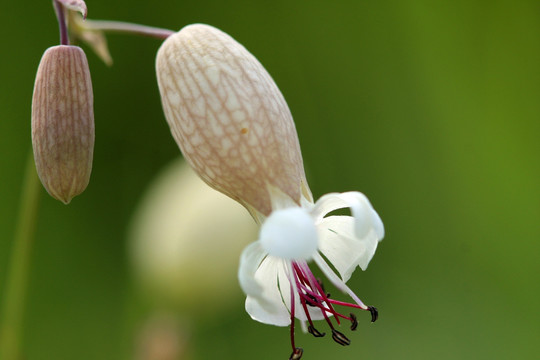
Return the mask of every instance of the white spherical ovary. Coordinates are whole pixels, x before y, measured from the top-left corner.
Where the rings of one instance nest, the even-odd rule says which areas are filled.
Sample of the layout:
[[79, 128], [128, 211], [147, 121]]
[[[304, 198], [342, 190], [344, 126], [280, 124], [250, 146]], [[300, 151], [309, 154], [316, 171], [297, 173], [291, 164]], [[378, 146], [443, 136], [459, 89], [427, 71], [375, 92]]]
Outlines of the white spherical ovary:
[[308, 260], [312, 258], [318, 250], [318, 237], [315, 225], [311, 216], [303, 209], [299, 207], [294, 207], [275, 211], [266, 219], [261, 228], [259, 241], [269, 255], [289, 260]]

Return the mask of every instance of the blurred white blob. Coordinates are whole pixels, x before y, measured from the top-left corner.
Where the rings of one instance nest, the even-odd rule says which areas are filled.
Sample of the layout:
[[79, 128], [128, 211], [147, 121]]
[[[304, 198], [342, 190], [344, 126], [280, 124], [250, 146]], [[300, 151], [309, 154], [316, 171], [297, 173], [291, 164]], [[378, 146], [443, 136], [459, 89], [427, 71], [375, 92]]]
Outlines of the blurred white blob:
[[182, 309], [181, 314], [185, 316], [210, 316], [220, 311], [240, 295], [237, 280], [237, 266], [242, 249], [249, 243], [257, 238], [258, 230], [247, 211], [239, 204], [222, 194], [208, 187], [182, 159], [173, 162], [162, 171], [151, 184], [135, 212], [128, 234], [133, 269], [137, 283], [143, 294], [157, 307], [172, 309]]

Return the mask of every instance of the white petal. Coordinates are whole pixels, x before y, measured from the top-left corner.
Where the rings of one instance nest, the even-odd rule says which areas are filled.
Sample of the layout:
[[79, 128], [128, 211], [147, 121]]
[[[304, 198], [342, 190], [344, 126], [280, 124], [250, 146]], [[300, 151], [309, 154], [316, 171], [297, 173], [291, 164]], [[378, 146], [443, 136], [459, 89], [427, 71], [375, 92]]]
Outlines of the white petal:
[[319, 238], [319, 249], [329, 261], [339, 272], [343, 281], [347, 282], [358, 264], [358, 260], [366, 251], [366, 244], [362, 241], [354, 236], [354, 219], [349, 216], [331, 216], [323, 219], [318, 226]]
[[361, 266], [362, 270], [366, 270], [369, 263], [375, 253], [379, 239], [374, 226], [364, 237], [360, 238], [356, 237], [354, 230], [354, 218], [347, 216], [330, 216], [323, 219], [318, 225], [319, 237], [319, 249], [336, 269], [340, 274], [343, 281], [347, 282], [357, 266]]
[[314, 260], [321, 270], [334, 286], [340, 290], [346, 293], [359, 305], [365, 310], [369, 309], [348, 286], [339, 278], [322, 257], [319, 253], [314, 256]]
[[371, 215], [375, 233], [379, 242], [380, 241], [384, 238], [385, 233], [384, 226], [377, 212], [372, 208], [371, 209]]
[[[283, 301], [278, 284], [278, 278], [283, 279], [287, 279], [284, 270], [284, 260], [266, 255], [258, 241], [246, 247], [242, 254], [240, 263], [239, 276], [240, 284], [242, 288], [247, 295], [246, 304], [246, 310], [253, 319], [263, 323], [281, 326], [286, 326], [290, 324], [290, 315], [288, 310]], [[288, 288], [289, 284], [287, 280], [284, 288]]]
[[371, 230], [361, 241], [365, 248], [363, 253], [357, 258], [356, 263], [364, 272], [367, 268], [369, 263], [373, 257], [376, 251], [378, 243], [380, 239], [374, 230]]
[[262, 293], [262, 287], [255, 279], [255, 274], [266, 255], [259, 242], [257, 241], [247, 246], [244, 250], [241, 255], [238, 275], [241, 288], [246, 295], [256, 295]]
[[347, 192], [345, 193], [332, 193], [322, 196], [316, 203], [311, 212], [312, 215], [315, 219], [316, 223], [320, 222], [324, 217], [328, 213], [335, 210], [349, 207], [355, 220], [355, 229], [356, 237], [363, 239], [374, 227], [379, 241], [380, 241], [384, 235], [384, 230], [382, 222], [368, 200], [365, 195], [359, 192]]

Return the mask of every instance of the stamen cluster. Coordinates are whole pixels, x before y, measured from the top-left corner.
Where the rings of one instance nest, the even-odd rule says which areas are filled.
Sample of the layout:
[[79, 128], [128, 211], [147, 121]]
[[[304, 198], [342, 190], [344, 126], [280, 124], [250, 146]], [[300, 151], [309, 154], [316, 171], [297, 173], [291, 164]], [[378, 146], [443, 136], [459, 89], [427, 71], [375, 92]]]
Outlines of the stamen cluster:
[[356, 315], [352, 312], [347, 316], [337, 311], [335, 307], [336, 305], [370, 311], [372, 317], [371, 321], [375, 322], [379, 316], [376, 308], [372, 306], [363, 306], [356, 304], [339, 301], [331, 298], [331, 294], [325, 291], [322, 281], [314, 276], [308, 265], [305, 261], [293, 261], [292, 266], [293, 272], [291, 282], [291, 343], [293, 351], [289, 359], [300, 359], [303, 353], [303, 349], [295, 346], [294, 336], [295, 302], [295, 293], [298, 297], [301, 305], [308, 322], [308, 332], [315, 337], [323, 337], [327, 334], [319, 331], [315, 327], [310, 313], [316, 308], [320, 311], [332, 332], [332, 339], [337, 343], [343, 346], [348, 346], [351, 342], [349, 338], [336, 329], [329, 316], [333, 316], [337, 325], [341, 325], [340, 318], [351, 322], [350, 328], [353, 332], [357, 329], [358, 323]]

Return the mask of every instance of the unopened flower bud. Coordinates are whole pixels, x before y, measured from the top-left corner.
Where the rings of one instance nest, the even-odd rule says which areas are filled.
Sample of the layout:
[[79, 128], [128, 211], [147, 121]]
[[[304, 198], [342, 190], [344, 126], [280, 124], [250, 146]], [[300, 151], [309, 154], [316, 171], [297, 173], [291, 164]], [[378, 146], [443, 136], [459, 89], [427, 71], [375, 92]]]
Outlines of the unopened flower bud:
[[32, 141], [35, 161], [38, 174], [43, 185], [50, 195], [66, 204], [70, 202], [73, 197], [83, 192], [88, 184], [91, 173], [94, 143], [94, 123], [92, 86], [88, 64], [85, 54], [81, 48], [74, 46], [58, 45], [46, 50], [39, 65], [35, 83], [32, 108]]
[[256, 218], [269, 215], [275, 201], [300, 205], [304, 199], [313, 201], [305, 177], [302, 159], [296, 131], [288, 106], [274, 81], [258, 60], [230, 36], [211, 26], [200, 24], [193, 24], [185, 27], [165, 41], [157, 54], [156, 65], [158, 82], [165, 114], [173, 135], [185, 157], [201, 177], [211, 186], [243, 204]]

